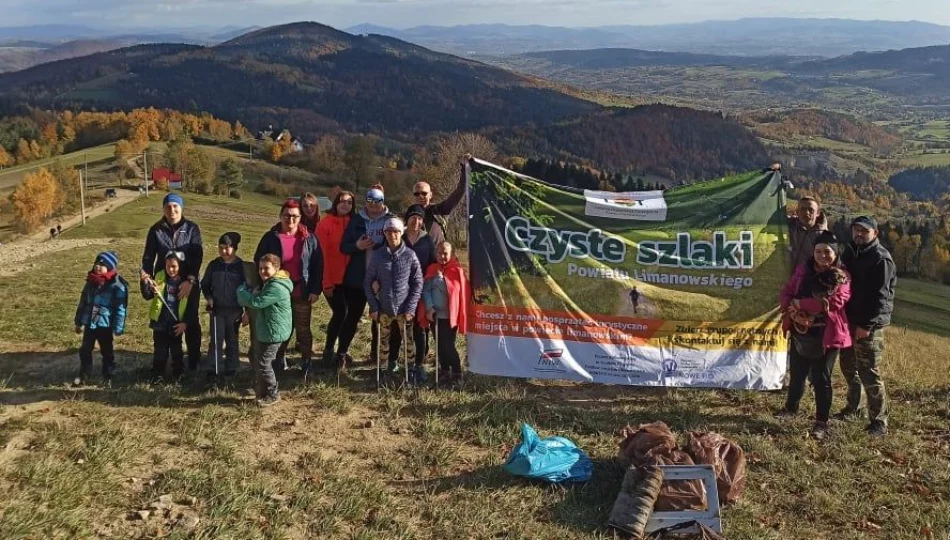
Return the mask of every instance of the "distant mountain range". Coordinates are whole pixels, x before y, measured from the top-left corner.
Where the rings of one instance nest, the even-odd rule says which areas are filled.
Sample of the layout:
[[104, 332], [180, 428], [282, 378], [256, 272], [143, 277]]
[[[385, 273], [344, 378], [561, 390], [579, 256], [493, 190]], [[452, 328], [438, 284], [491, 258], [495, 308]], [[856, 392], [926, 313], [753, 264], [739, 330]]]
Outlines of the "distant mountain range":
[[231, 121], [240, 120], [253, 130], [270, 124], [284, 126], [309, 141], [323, 134], [369, 133], [404, 142], [423, 142], [437, 132], [476, 131], [486, 133], [507, 152], [604, 163], [615, 169], [656, 172], [680, 179], [718, 175], [760, 166], [767, 161], [765, 150], [749, 130], [714, 113], [662, 106], [612, 110], [576, 96], [569, 88], [481, 63], [433, 51], [385, 35], [356, 36], [316, 23], [296, 23], [254, 31], [212, 47], [183, 44], [146, 44], [60, 61], [0, 75], [0, 116], [21, 111], [26, 104], [34, 107], [109, 110], [151, 106], [189, 111], [206, 111]]
[[452, 26], [422, 26], [401, 30], [366, 24], [351, 27], [346, 31], [357, 34], [371, 33], [392, 36], [437, 50], [462, 55], [508, 55], [556, 49], [627, 48], [720, 55], [757, 56], [783, 55], [832, 57], [862, 51], [875, 51], [950, 44], [950, 27], [915, 21], [864, 21], [840, 19], [750, 18], [731, 21], [710, 21], [701, 23], [648, 26], [609, 26], [577, 28], [491, 24]]

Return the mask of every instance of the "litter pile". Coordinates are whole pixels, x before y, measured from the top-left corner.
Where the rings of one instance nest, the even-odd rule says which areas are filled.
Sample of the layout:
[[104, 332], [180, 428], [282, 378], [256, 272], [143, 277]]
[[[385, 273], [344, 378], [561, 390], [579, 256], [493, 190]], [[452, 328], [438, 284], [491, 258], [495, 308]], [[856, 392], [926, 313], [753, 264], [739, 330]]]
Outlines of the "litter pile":
[[[619, 459], [629, 467], [609, 521], [610, 525], [639, 537], [646, 532], [655, 531], [658, 524], [686, 524], [708, 536], [714, 531], [703, 531], [703, 525], [719, 525], [718, 503], [728, 504], [737, 501], [745, 491], [746, 462], [744, 452], [737, 444], [716, 433], [689, 432], [683, 449], [678, 446], [676, 436], [664, 422], [656, 422], [642, 425], [635, 429], [629, 426], [622, 431], [623, 439], [620, 443]], [[689, 479], [671, 479], [685, 472], [698, 473], [709, 470], [708, 465], [714, 471], [717, 499], [712, 510], [700, 474], [688, 474]], [[690, 523], [688, 511], [707, 512]], [[678, 512], [661, 518], [654, 512]], [[711, 518], [704, 524], [703, 516]], [[651, 516], [657, 516], [650, 524]]]

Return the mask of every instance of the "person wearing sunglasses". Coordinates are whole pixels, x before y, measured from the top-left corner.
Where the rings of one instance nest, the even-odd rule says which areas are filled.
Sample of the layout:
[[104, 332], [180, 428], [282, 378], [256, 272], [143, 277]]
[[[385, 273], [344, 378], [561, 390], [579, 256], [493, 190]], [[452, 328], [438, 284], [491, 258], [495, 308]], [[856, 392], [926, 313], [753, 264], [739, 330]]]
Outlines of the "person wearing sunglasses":
[[[339, 348], [336, 355], [348, 358], [348, 349], [356, 332], [359, 321], [363, 315], [367, 302], [364, 290], [364, 280], [371, 253], [385, 244], [383, 229], [388, 219], [393, 217], [385, 203], [385, 196], [381, 185], [376, 184], [367, 191], [365, 205], [350, 221], [344, 234], [340, 249], [345, 254], [351, 257], [345, 272], [343, 282], [344, 293], [347, 299], [347, 314], [341, 330]], [[375, 362], [377, 357], [378, 325], [374, 323], [372, 329], [371, 361]]]
[[424, 181], [417, 182], [413, 187], [413, 194], [415, 203], [422, 206], [425, 212], [423, 222], [424, 228], [432, 238], [436, 245], [446, 240], [445, 236], [448, 229], [446, 216], [450, 215], [461, 201], [465, 194], [467, 165], [472, 158], [471, 154], [466, 154], [462, 159], [458, 182], [453, 192], [443, 201], [433, 204], [433, 192], [430, 184]]
[[[312, 304], [321, 294], [323, 275], [323, 257], [316, 237], [301, 221], [303, 215], [300, 203], [297, 199], [287, 199], [280, 209], [280, 222], [262, 236], [255, 252], [254, 260], [258, 265], [263, 256], [269, 253], [278, 254], [281, 259], [281, 269], [289, 274], [294, 286], [291, 297], [294, 331], [305, 377], [313, 372], [313, 339], [311, 327]], [[274, 369], [279, 372], [287, 367], [286, 356], [287, 343], [284, 343], [278, 351]]]

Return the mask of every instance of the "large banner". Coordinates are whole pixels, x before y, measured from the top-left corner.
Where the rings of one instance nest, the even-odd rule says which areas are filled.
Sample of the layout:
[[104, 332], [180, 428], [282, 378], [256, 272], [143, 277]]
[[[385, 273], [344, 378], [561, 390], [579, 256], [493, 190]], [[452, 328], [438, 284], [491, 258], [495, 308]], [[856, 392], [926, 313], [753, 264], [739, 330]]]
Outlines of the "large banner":
[[512, 377], [559, 379], [628, 385], [713, 387], [764, 390], [781, 388], [787, 349], [777, 308], [777, 294], [788, 276], [784, 195], [779, 172], [752, 173], [659, 191], [616, 193], [555, 186], [479, 160], [474, 160], [469, 177], [469, 229], [472, 288], [475, 300], [468, 335], [470, 369], [477, 373]]

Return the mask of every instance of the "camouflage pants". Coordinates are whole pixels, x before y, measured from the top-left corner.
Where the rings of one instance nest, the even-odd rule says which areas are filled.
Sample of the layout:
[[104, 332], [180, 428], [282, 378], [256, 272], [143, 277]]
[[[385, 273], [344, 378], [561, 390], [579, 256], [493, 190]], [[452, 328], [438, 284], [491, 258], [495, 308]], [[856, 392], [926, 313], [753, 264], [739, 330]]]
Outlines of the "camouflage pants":
[[400, 353], [399, 350], [390, 350], [391, 346], [390, 342], [391, 334], [394, 329], [401, 335], [400, 344], [406, 347], [406, 358], [411, 359], [415, 357], [415, 344], [411, 332], [407, 330], [412, 323], [407, 323], [404, 318], [390, 316], [383, 313], [378, 313], [380, 334], [379, 338], [380, 358], [388, 360], [389, 369], [392, 370], [397, 366]]
[[875, 330], [869, 337], [859, 341], [855, 340], [853, 346], [841, 351], [840, 360], [840, 367], [848, 386], [846, 410], [851, 411], [856, 411], [860, 408], [862, 386], [867, 396], [867, 405], [870, 420], [887, 423], [888, 408], [885, 387], [880, 372], [880, 366], [884, 353], [883, 330]]

